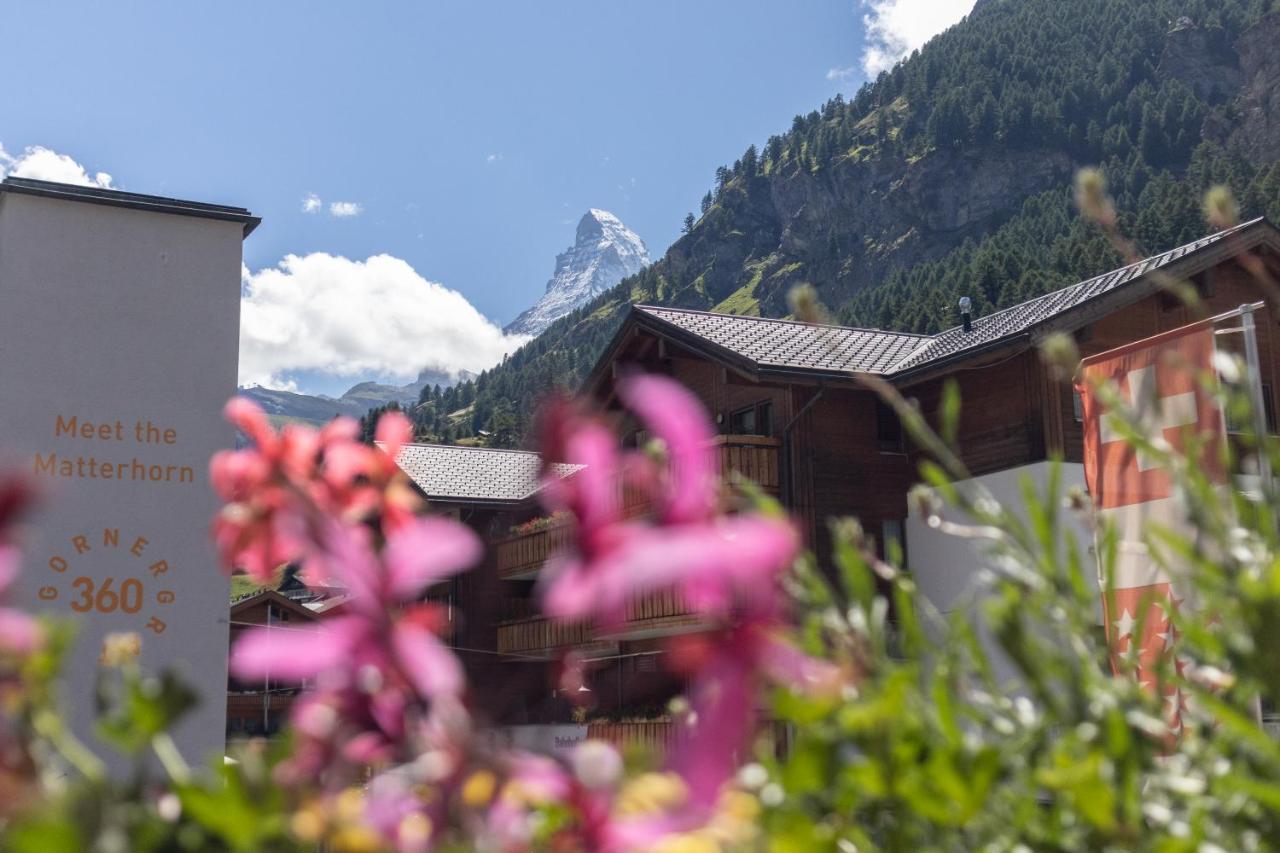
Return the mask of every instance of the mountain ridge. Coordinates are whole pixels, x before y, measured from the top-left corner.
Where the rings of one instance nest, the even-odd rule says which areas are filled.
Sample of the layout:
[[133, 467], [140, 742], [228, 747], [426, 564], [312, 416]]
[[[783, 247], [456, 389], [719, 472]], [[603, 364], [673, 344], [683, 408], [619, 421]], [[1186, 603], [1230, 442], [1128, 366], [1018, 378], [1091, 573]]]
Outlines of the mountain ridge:
[[643, 241], [610, 212], [592, 207], [580, 220], [575, 231], [575, 242], [569, 249], [557, 255], [555, 269], [542, 297], [503, 329], [506, 334], [539, 335], [550, 324], [649, 264], [650, 259]]
[[473, 380], [476, 374], [463, 370], [456, 378], [442, 371], [423, 369], [414, 381], [401, 385], [391, 385], [370, 381], [362, 381], [354, 385], [337, 398], [326, 395], [314, 395], [259, 386], [244, 386], [236, 390], [238, 394], [257, 403], [268, 416], [279, 422], [301, 421], [319, 426], [337, 416], [362, 417], [371, 409], [380, 408], [393, 403], [404, 409], [410, 409], [417, 404], [424, 388], [438, 386], [443, 389]]

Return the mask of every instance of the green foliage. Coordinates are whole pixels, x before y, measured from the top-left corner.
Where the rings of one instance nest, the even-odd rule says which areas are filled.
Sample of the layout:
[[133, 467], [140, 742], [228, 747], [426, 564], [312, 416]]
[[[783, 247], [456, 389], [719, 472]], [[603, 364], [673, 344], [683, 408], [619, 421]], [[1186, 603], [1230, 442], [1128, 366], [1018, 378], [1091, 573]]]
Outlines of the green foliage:
[[[773, 701], [776, 715], [792, 724], [793, 750], [786, 759], [761, 751], [760, 797], [767, 805], [763, 826], [774, 850], [1263, 850], [1280, 835], [1280, 745], [1257, 723], [1256, 701], [1275, 708], [1280, 675], [1271, 644], [1280, 639], [1280, 550], [1273, 495], [1223, 497], [1193, 459], [1150, 444], [1111, 388], [1103, 394], [1126, 419], [1128, 436], [1174, 477], [1196, 520], [1195, 531], [1148, 529], [1146, 538], [1155, 558], [1184, 580], [1196, 607], [1175, 609], [1177, 671], [1168, 661], [1160, 674], [1190, 697], [1176, 748], [1169, 738], [1162, 703], [1127, 676], [1112, 676], [1098, 620], [1094, 562], [1063, 537], [1068, 514], [1098, 524], [1087, 501], [1063, 488], [1057, 469], [1041, 490], [1025, 484], [1019, 506], [1002, 507], [979, 489], [954, 485], [965, 474], [952, 453], [923, 469], [932, 490], [917, 501], [925, 518], [932, 517], [954, 535], [985, 545], [988, 571], [948, 615], [937, 612], [919, 593], [910, 575], [880, 561], [853, 520], [833, 524], [836, 582], [829, 584], [809, 566], [800, 566], [795, 593], [805, 605], [810, 650], [848, 650], [863, 678], [841, 701], [813, 700], [780, 691]], [[1105, 579], [1114, 571], [1114, 533], [1104, 526], [1097, 532]], [[917, 417], [909, 425], [927, 447], [947, 443]], [[1247, 406], [1242, 388], [1233, 388], [1229, 405]], [[1243, 440], [1242, 453], [1257, 453], [1253, 437]], [[996, 678], [998, 661], [1013, 677]], [[1177, 574], [1172, 565], [1190, 566], [1190, 575]], [[1280, 464], [1273, 440], [1270, 464]]]
[[97, 692], [98, 722], [97, 731], [102, 738], [126, 753], [136, 754], [151, 745], [154, 739], [170, 730], [176, 722], [197, 704], [197, 695], [173, 673], [165, 672], [153, 677], [143, 677], [131, 663], [120, 672], [105, 670], [100, 677]]

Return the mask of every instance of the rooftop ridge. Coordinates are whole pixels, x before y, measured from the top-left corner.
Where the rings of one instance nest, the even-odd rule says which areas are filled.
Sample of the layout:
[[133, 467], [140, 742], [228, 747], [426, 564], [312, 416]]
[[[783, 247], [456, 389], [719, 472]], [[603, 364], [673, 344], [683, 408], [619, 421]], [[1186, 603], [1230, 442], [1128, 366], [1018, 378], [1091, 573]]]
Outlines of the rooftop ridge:
[[[452, 450], [450, 451], [469, 451], [498, 454], [514, 454], [532, 456], [541, 456], [537, 451], [525, 450], [513, 448], [474, 447], [462, 445], [456, 445], [438, 444], [426, 442], [405, 442], [401, 448], [415, 447]], [[385, 442], [374, 442], [378, 447], [384, 449]]]
[[799, 320], [725, 313], [713, 311], [636, 303], [633, 308], [649, 313], [656, 311], [666, 311], [715, 317], [727, 317], [756, 322], [793, 325], [809, 328], [838, 330], [921, 338], [930, 338], [934, 336], [924, 334], [876, 328], [849, 326], [827, 323], [815, 323]]
[[[993, 319], [1002, 315], [1052, 298], [1075, 288], [1081, 288], [1113, 276], [1119, 276], [1128, 271], [1159, 260], [1182, 250], [1186, 250], [1198, 244], [1206, 244], [1217, 241], [1257, 223], [1266, 221], [1266, 217], [1261, 216], [1225, 229], [1208, 234], [1184, 244], [1146, 256], [1136, 261], [1091, 277], [1074, 282], [1057, 289], [999, 309], [983, 316], [974, 318], [971, 322], [975, 324]], [[960, 323], [940, 331], [936, 337], [961, 327]]]

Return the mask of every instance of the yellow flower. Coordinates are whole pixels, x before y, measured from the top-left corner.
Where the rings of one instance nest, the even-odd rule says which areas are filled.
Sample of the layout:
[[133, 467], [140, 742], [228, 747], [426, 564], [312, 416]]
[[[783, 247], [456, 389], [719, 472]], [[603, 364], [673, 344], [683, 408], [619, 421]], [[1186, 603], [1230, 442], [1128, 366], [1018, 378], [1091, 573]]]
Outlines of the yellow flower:
[[471, 775], [463, 785], [461, 793], [463, 801], [469, 807], [478, 808], [488, 804], [492, 798], [496, 789], [497, 779], [491, 771], [485, 770], [478, 770]]
[[741, 844], [749, 841], [755, 837], [758, 831], [757, 823], [761, 810], [760, 803], [753, 794], [737, 790], [728, 790], [722, 794], [717, 805], [717, 810], [708, 827], [713, 836], [727, 843]]
[[624, 817], [656, 813], [676, 807], [683, 803], [688, 795], [687, 787], [680, 777], [670, 772], [661, 773], [651, 772], [642, 774], [626, 784], [620, 792], [615, 804], [615, 810], [618, 815]]
[[414, 849], [424, 848], [430, 839], [433, 827], [431, 820], [425, 815], [418, 813], [407, 815], [398, 826], [398, 841], [403, 848]]
[[113, 632], [106, 635], [103, 639], [99, 663], [104, 666], [111, 667], [120, 667], [137, 659], [140, 654], [142, 641], [140, 635], [135, 632]]
[[324, 815], [318, 804], [313, 802], [303, 807], [293, 814], [290, 823], [290, 828], [293, 835], [301, 841], [306, 842], [317, 842], [323, 837], [326, 827]]
[[654, 849], [655, 853], [721, 853], [722, 847], [715, 839], [703, 832], [698, 832], [669, 836], [658, 843]]
[[363, 816], [364, 802], [363, 794], [358, 787], [348, 787], [335, 797], [334, 804], [338, 822], [345, 824], [357, 824]]
[[383, 848], [380, 838], [373, 830], [367, 827], [356, 825], [350, 825], [337, 830], [330, 838], [332, 849], [338, 853], [376, 853]]

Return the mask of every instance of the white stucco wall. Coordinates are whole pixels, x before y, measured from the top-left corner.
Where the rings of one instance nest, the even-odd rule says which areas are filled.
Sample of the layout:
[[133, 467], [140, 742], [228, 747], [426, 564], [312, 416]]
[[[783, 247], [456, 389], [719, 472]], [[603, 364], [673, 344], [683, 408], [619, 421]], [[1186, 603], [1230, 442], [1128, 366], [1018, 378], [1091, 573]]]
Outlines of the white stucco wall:
[[[967, 609], [985, 637], [979, 608], [972, 606], [982, 570], [991, 565], [988, 556], [989, 543], [985, 540], [960, 538], [930, 527], [914, 508], [905, 525], [908, 567], [924, 596], [942, 613], [950, 613], [959, 608]], [[978, 477], [958, 484], [959, 489], [983, 487], [999, 502], [1026, 521], [1021, 482], [1028, 477], [1034, 485], [1036, 495], [1044, 496], [1051, 463], [1040, 462]], [[1060, 513], [1065, 537], [1073, 537], [1086, 563], [1086, 574], [1096, 589], [1097, 583], [1093, 560], [1093, 536], [1074, 514], [1065, 510]], [[1061, 466], [1061, 486], [1063, 493], [1072, 486], [1084, 487], [1083, 465], [1064, 462]], [[945, 508], [941, 517], [959, 523], [972, 523], [970, 519], [952, 508]], [[995, 659], [997, 671], [1006, 675], [1011, 675], [1008, 665], [996, 654]]]
[[216, 449], [232, 446], [233, 433], [219, 412], [236, 387], [242, 223], [6, 192], [0, 194], [0, 467], [25, 471], [36, 478], [44, 499], [24, 539], [23, 603], [78, 623], [79, 635], [69, 661], [64, 697], [78, 733], [91, 739], [92, 693], [102, 638], [108, 632], [137, 631], [143, 638], [142, 662], [147, 668], [176, 667], [203, 694], [200, 707], [175, 734], [187, 759], [201, 763], [224, 748], [229, 582], [215, 562], [208, 529], [217, 505], [208, 480], [208, 460]]

